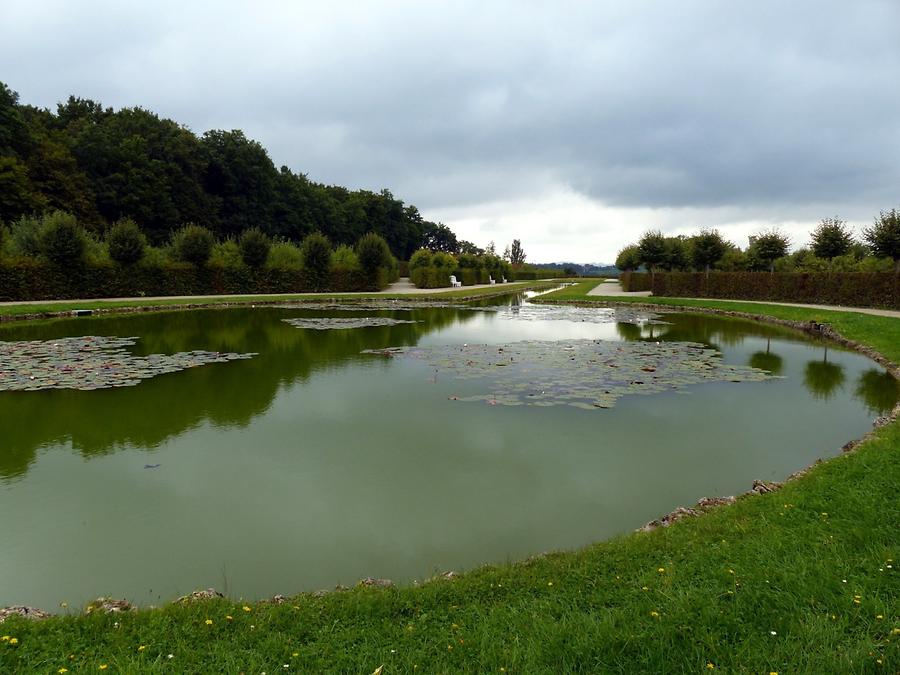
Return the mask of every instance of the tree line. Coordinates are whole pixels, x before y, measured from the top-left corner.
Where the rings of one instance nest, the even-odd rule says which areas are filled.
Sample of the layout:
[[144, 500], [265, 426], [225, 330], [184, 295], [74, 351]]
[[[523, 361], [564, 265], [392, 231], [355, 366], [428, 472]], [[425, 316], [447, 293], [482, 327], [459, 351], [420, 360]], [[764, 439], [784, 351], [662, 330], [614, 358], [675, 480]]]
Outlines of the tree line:
[[131, 219], [152, 245], [163, 245], [188, 223], [206, 228], [220, 241], [234, 239], [253, 227], [272, 239], [299, 242], [314, 232], [321, 232], [334, 244], [351, 246], [370, 231], [382, 236], [396, 257], [406, 261], [415, 250], [424, 247], [456, 253], [471, 243], [458, 241], [447, 226], [425, 220], [414, 205], [407, 205], [388, 190], [373, 192], [317, 183], [285, 166], [277, 169], [263, 146], [237, 130], [210, 130], [199, 136], [186, 127], [140, 107], [115, 110], [92, 100], [71, 96], [54, 111], [20, 103], [18, 94], [0, 81], [0, 223], [11, 225], [22, 218], [60, 210], [72, 214], [87, 231], [102, 238], [116, 221]]
[[812, 232], [809, 244], [789, 254], [790, 239], [778, 229], [767, 230], [750, 237], [749, 245], [743, 249], [724, 239], [715, 228], [703, 229], [693, 236], [666, 237], [658, 230], [647, 230], [637, 243], [625, 247], [618, 254], [615, 265], [622, 271], [633, 271], [643, 267], [652, 273], [657, 270], [672, 271], [785, 271], [891, 271], [900, 272], [900, 213], [896, 208], [880, 213], [871, 226], [864, 228], [861, 242], [856, 238], [846, 222], [837, 217], [823, 219]]

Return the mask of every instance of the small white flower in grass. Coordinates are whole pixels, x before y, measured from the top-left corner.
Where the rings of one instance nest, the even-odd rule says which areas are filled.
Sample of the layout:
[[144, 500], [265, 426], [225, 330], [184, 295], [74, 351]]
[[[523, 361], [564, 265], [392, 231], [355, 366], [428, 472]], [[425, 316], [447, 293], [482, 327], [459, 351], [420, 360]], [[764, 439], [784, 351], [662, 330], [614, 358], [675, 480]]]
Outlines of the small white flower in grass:
[[167, 656], [168, 659], [172, 659], [174, 658], [174, 654], [169, 653]]
[[770, 630], [770, 634], [773, 636], [776, 636], [777, 634], [777, 632], [773, 630], [771, 632]]

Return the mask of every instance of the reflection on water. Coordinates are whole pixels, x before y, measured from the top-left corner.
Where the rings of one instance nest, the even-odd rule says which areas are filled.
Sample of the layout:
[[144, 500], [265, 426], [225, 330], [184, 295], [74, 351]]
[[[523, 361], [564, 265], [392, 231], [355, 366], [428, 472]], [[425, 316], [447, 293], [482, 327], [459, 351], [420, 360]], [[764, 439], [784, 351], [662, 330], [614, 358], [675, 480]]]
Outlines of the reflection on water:
[[[395, 344], [415, 346], [422, 334], [475, 318], [472, 312], [428, 308], [394, 314], [398, 318], [411, 318], [422, 323], [328, 332], [295, 329], [279, 320], [299, 312], [262, 308], [256, 309], [210, 310], [110, 318], [64, 320], [24, 327], [14, 326], [0, 334], [4, 340], [48, 340], [69, 335], [141, 335], [132, 351], [138, 354], [169, 353], [199, 349], [222, 352], [248, 350], [248, 345], [257, 345], [259, 353], [250, 368], [239, 367], [248, 363], [220, 364], [193, 369], [182, 377], [161, 376], [130, 389], [104, 389], [88, 392], [68, 390], [0, 393], [0, 419], [3, 429], [3, 446], [0, 452], [0, 480], [22, 475], [33, 461], [38, 447], [67, 442], [83, 456], [103, 454], [128, 446], [151, 448], [207, 421], [218, 427], [246, 427], [254, 417], [265, 414], [281, 387], [307, 380], [313, 372], [346, 360], [356, 360], [364, 349]], [[324, 312], [303, 312], [304, 316], [324, 316]], [[372, 312], [386, 317], [391, 312]]]
[[[65, 320], [0, 328], [2, 340], [48, 340], [70, 335], [137, 336], [136, 355], [194, 350], [259, 353], [253, 360], [210, 365], [158, 377], [126, 390], [0, 392], [0, 511], [4, 517], [4, 541], [0, 551], [0, 603], [53, 607], [64, 599], [72, 605], [105, 592], [148, 604], [211, 585], [249, 599], [349, 583], [369, 575], [405, 580], [558, 548], [572, 548], [627, 530], [700, 497], [742, 493], [754, 479], [778, 480], [864, 434], [900, 397], [898, 383], [870, 360], [782, 328], [704, 315], [665, 314], [661, 324], [543, 318], [507, 297], [497, 312], [439, 308], [371, 311], [364, 314], [421, 322], [339, 331], [303, 330], [281, 321], [293, 317], [360, 317], [360, 312], [267, 307]], [[724, 363], [765, 369], [779, 377], [760, 382], [719, 382], [687, 386], [683, 392], [621, 397], [613, 410], [495, 406], [449, 399], [466, 392], [452, 374], [400, 359], [382, 359], [361, 354], [366, 349], [487, 343], [495, 345], [522, 340], [692, 341], [718, 348]]]
[[867, 370], [859, 376], [855, 389], [855, 396], [864, 403], [868, 410], [877, 415], [884, 415], [890, 412], [897, 404], [900, 399], [900, 382], [883, 369], [873, 369]]

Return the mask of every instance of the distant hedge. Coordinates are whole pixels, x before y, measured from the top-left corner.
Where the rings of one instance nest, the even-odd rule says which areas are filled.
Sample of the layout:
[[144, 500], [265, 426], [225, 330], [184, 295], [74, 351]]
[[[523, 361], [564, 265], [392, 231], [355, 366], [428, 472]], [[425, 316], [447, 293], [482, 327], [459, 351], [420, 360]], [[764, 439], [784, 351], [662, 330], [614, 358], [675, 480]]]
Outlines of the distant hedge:
[[[900, 309], [900, 275], [886, 272], [806, 273], [727, 272], [696, 273], [672, 272], [652, 274], [652, 291], [655, 296], [682, 297], [706, 297], [741, 300], [751, 300]], [[650, 274], [629, 274], [627, 282], [623, 281], [623, 286], [628, 290], [645, 290], [640, 287], [651, 282]]]
[[651, 290], [651, 275], [648, 273], [637, 273], [629, 271], [624, 271], [619, 277], [622, 289], [627, 292], [642, 292]]
[[[312, 284], [303, 270], [272, 269], [268, 268], [197, 266], [188, 263], [142, 264], [123, 266], [112, 263], [88, 263], [63, 268], [37, 259], [0, 260], [0, 301], [125, 297], [144, 296], [295, 293], [312, 291]], [[326, 290], [336, 292], [369, 291], [386, 287], [396, 274], [393, 270], [381, 269], [374, 283], [360, 270], [333, 269], [329, 273]]]

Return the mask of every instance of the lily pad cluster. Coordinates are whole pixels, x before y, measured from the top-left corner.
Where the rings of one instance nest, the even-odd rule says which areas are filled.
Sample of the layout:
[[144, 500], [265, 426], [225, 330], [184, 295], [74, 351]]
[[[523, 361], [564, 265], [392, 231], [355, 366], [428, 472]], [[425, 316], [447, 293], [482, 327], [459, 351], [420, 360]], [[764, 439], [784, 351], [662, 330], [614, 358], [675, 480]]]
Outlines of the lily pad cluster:
[[323, 317], [321, 318], [294, 318], [282, 319], [282, 321], [298, 328], [318, 330], [351, 329], [380, 326], [389, 326], [418, 323], [417, 321], [396, 319], [384, 317], [361, 317], [345, 318]]
[[539, 321], [555, 320], [604, 324], [613, 323], [626, 323], [638, 325], [663, 325], [669, 323], [662, 320], [660, 314], [626, 308], [608, 308], [582, 307], [571, 305], [542, 305], [526, 303], [522, 305], [513, 305], [498, 313], [498, 318], [512, 320]]
[[270, 307], [278, 309], [319, 310], [360, 311], [408, 311], [427, 308], [474, 309], [464, 304], [434, 301], [371, 300], [373, 301], [315, 301], [277, 304]]
[[438, 375], [446, 373], [456, 378], [483, 382], [482, 392], [471, 395], [450, 396], [453, 401], [482, 401], [492, 405], [526, 405], [543, 406], [566, 405], [593, 410], [613, 407], [620, 397], [631, 394], [648, 394], [682, 390], [686, 386], [706, 382], [754, 382], [769, 379], [771, 375], [759, 369], [722, 363], [719, 352], [697, 342], [614, 342], [594, 340], [565, 340], [561, 341], [527, 341], [498, 345], [450, 345], [425, 348], [404, 347], [365, 351], [387, 357], [415, 359], [428, 364]]
[[135, 386], [143, 380], [164, 374], [204, 365], [252, 358], [255, 354], [246, 354], [199, 351], [180, 352], [171, 355], [157, 354], [138, 356], [131, 354], [126, 348], [136, 344], [137, 337], [111, 337], [86, 336], [62, 338], [46, 341], [24, 341], [0, 342], [0, 391], [34, 391], [50, 389], [96, 390], [106, 388]]

